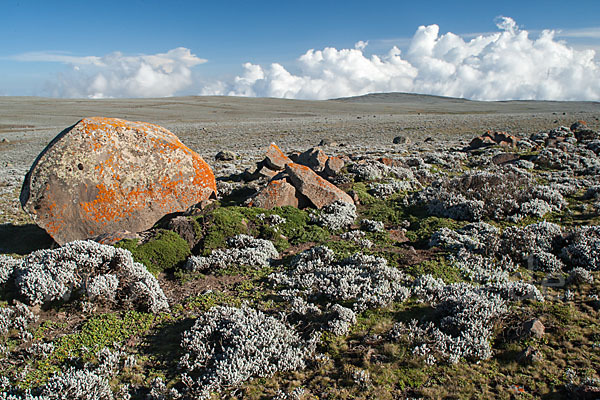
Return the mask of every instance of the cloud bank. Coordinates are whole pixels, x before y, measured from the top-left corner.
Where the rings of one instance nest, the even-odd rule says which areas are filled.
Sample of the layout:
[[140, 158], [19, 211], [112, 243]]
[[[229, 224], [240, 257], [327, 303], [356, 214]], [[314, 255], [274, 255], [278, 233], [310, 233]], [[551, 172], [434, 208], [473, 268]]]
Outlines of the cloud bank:
[[27, 62], [56, 62], [69, 65], [69, 69], [47, 84], [43, 94], [55, 97], [79, 97], [96, 98], [119, 97], [162, 97], [185, 94], [252, 96], [306, 99], [325, 99], [353, 96], [377, 92], [411, 92], [483, 100], [529, 99], [534, 100], [600, 100], [600, 66], [592, 49], [578, 49], [556, 38], [584, 38], [590, 40], [600, 37], [600, 28], [575, 29], [559, 32], [546, 30], [532, 34], [519, 28], [513, 18], [499, 17], [496, 22], [497, 32], [459, 36], [450, 32], [441, 35], [439, 25], [420, 26], [412, 38], [402, 40], [405, 52], [394, 46], [386, 54], [368, 55], [368, 41], [359, 41], [350, 49], [325, 48], [321, 50], [312, 49], [300, 56], [294, 65], [271, 64], [266, 66], [249, 63], [243, 64], [243, 72], [235, 78], [210, 82], [199, 80], [201, 69], [193, 72], [193, 67], [205, 62], [186, 48], [179, 47], [160, 54], [131, 56], [116, 52], [101, 57], [95, 56], [80, 57], [58, 52], [32, 52], [9, 57], [13, 60]]
[[102, 57], [89, 56], [85, 57], [78, 57], [57, 53], [27, 53], [14, 57], [18, 61], [35, 61], [62, 62], [70, 65], [71, 69], [58, 75], [56, 80], [47, 84], [46, 91], [48, 95], [55, 97], [79, 97], [96, 98], [119, 97], [163, 97], [175, 95], [178, 91], [188, 88], [192, 83], [191, 67], [207, 61], [193, 55], [189, 49], [179, 47], [167, 52], [151, 55], [126, 56], [118, 52], [112, 53]]
[[278, 62], [266, 67], [250, 63], [243, 64], [244, 73], [229, 82], [218, 81], [203, 88], [202, 95], [226, 95], [313, 99], [323, 99], [352, 96], [375, 92], [403, 91], [484, 100], [530, 99], [563, 100], [600, 100], [600, 64], [594, 60], [595, 53], [592, 49], [579, 51], [555, 39], [555, 31], [543, 30], [536, 39], [530, 38], [528, 32], [519, 28], [513, 18], [499, 17], [497, 21], [498, 32], [476, 36], [468, 41], [451, 32], [440, 35], [438, 25], [420, 26], [411, 40], [405, 55], [395, 46], [387, 54], [366, 56], [364, 51], [368, 42], [359, 41], [353, 49], [326, 48], [322, 50], [311, 49], [298, 59], [299, 74], [292, 73]]

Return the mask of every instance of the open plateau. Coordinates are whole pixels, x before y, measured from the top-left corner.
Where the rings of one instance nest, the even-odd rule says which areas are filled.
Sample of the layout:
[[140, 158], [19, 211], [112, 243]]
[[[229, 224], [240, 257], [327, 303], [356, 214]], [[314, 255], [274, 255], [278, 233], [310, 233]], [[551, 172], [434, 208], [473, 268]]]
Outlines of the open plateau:
[[188, 97], [87, 100], [0, 96], [0, 400], [93, 399], [538, 399], [600, 399], [600, 102], [514, 101], [488, 102], [403, 93], [383, 93], [324, 101], [231, 97]]

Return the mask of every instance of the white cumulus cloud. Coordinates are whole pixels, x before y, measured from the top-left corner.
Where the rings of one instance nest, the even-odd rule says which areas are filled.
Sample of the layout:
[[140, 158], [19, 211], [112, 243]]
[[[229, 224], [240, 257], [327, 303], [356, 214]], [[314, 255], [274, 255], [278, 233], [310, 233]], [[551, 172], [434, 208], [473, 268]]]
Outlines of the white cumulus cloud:
[[369, 42], [360, 41], [351, 49], [326, 48], [322, 50], [309, 50], [297, 60], [299, 73], [294, 74], [277, 62], [267, 66], [245, 63], [243, 74], [228, 82], [219, 81], [203, 88], [202, 94], [276, 97], [308, 99], [324, 99], [358, 95], [375, 92], [403, 91], [484, 100], [531, 99], [566, 100], [600, 100], [600, 64], [596, 62], [594, 50], [577, 50], [563, 42], [556, 40], [554, 31], [545, 30], [532, 39], [527, 31], [520, 29], [513, 19], [501, 16], [496, 21], [499, 32], [479, 35], [467, 41], [452, 32], [440, 35], [438, 25], [420, 26], [411, 40], [405, 55], [395, 46], [387, 54], [366, 56], [364, 51]]
[[118, 52], [111, 53], [102, 57], [93, 56], [79, 57], [58, 53], [25, 53], [12, 58], [19, 61], [30, 61], [59, 62], [71, 65], [70, 71], [59, 73], [55, 81], [47, 83], [47, 94], [56, 97], [77, 97], [98, 98], [121, 97], [160, 97], [171, 96], [188, 87], [192, 84], [192, 78], [191, 67], [207, 61], [195, 56], [188, 48], [179, 47], [160, 54], [128, 56]]

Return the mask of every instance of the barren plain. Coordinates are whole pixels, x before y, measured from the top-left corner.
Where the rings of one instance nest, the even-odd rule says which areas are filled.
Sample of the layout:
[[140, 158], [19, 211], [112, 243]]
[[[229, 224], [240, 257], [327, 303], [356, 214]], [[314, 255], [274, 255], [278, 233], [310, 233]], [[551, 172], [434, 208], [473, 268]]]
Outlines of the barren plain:
[[[600, 139], [600, 103], [519, 101], [486, 102], [402, 93], [387, 93], [324, 101], [221, 97], [191, 97], [148, 99], [67, 100], [0, 96], [0, 361], [6, 365], [0, 380], [0, 399], [187, 399], [246, 398], [250, 399], [571, 398], [592, 399], [600, 396]], [[139, 239], [126, 240], [109, 247], [84, 241], [59, 248], [20, 208], [19, 193], [23, 178], [38, 154], [62, 130], [91, 115], [155, 123], [169, 129], [212, 166], [218, 181], [219, 200], [205, 209], [181, 215], [179, 222], [163, 221]], [[277, 207], [269, 211], [246, 206], [245, 197], [267, 184], [263, 177], [247, 183], [241, 172], [261, 161], [273, 141], [285, 152], [301, 152], [316, 146], [329, 156], [343, 156], [347, 165], [329, 180], [354, 197], [357, 206], [335, 203], [320, 210]], [[467, 149], [472, 139], [488, 131], [503, 131], [522, 139], [513, 147], [495, 146]], [[230, 160], [215, 160], [219, 151], [234, 152]], [[30, 256], [31, 251], [52, 248], [41, 256]]]

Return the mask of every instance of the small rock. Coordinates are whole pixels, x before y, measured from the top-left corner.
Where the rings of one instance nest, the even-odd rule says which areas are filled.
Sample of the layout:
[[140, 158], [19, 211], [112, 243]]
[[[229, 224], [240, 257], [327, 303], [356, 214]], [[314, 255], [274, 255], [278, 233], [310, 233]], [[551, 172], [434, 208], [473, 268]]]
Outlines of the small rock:
[[283, 170], [285, 167], [285, 165], [292, 162], [280, 149], [275, 143], [271, 143], [266, 153], [266, 157], [264, 161], [266, 166], [274, 170]]
[[598, 139], [600, 139], [600, 134], [597, 132], [590, 129], [587, 129], [583, 130], [583, 129], [575, 132], [575, 138], [576, 138], [578, 142], [588, 143]]
[[529, 364], [533, 363], [537, 363], [543, 361], [543, 354], [537, 349], [532, 346], [529, 346], [519, 354], [517, 358], [519, 362]]
[[215, 156], [215, 160], [220, 161], [231, 161], [237, 158], [237, 156], [234, 152], [226, 150], [218, 152]]
[[352, 190], [348, 192], [349, 196], [351, 197], [355, 204], [359, 204], [359, 197], [358, 193], [353, 190]]
[[273, 178], [274, 176], [278, 174], [278, 171], [275, 171], [269, 168], [265, 165], [263, 165], [255, 172], [257, 173], [259, 177], [261, 177], [269, 179]]
[[582, 130], [587, 130], [589, 129], [586, 122], [581, 120], [580, 120], [578, 121], [577, 121], [570, 126], [570, 130], [575, 133], [576, 132]]
[[324, 173], [326, 176], [330, 176], [330, 177], [338, 175], [343, 168], [345, 164], [343, 160], [341, 158], [332, 156], [328, 158], [325, 164]]
[[539, 339], [543, 337], [545, 333], [545, 327], [539, 319], [535, 318], [525, 322], [523, 325], [523, 334], [527, 336], [533, 336]]
[[489, 146], [500, 145], [504, 147], [516, 147], [520, 139], [515, 136], [509, 134], [505, 132], [496, 132], [492, 133], [488, 131], [484, 134], [475, 138], [470, 142], [469, 147], [471, 150]]
[[352, 199], [349, 195], [326, 180], [317, 175], [313, 170], [305, 166], [295, 163], [286, 164], [286, 171], [289, 175], [291, 181], [298, 191], [305, 196], [319, 209], [338, 200], [349, 203], [354, 204]]
[[512, 153], [503, 153], [495, 155], [492, 159], [492, 163], [496, 165], [500, 165], [508, 163], [515, 161], [519, 159], [519, 155]]
[[325, 168], [328, 157], [320, 148], [316, 147], [310, 149], [299, 155], [297, 163], [303, 165], [310, 167], [313, 171], [318, 172], [322, 172]]
[[427, 137], [424, 141], [426, 143], [430, 143], [434, 141], [435, 140], [431, 137]]
[[498, 144], [505, 146], [511, 147], [515, 147], [519, 141], [520, 139], [513, 135], [511, 135], [505, 132], [495, 132], [494, 135], [493, 140]]
[[338, 144], [338, 143], [330, 139], [323, 138], [319, 143], [318, 146], [337, 146]]
[[246, 168], [242, 174], [242, 179], [247, 182], [255, 181], [255, 180], [263, 178], [271, 179], [277, 175], [278, 171], [272, 169], [267, 166], [266, 160], [260, 162], [254, 167]]
[[493, 138], [486, 134], [474, 138], [470, 143], [469, 146], [470, 149], [480, 149], [478, 148], [493, 146], [497, 144], [493, 139]]
[[552, 138], [549, 138], [545, 139], [544, 144], [545, 147], [557, 147], [560, 143], [564, 142], [565, 138], [563, 137], [556, 137]]
[[388, 158], [389, 157], [382, 157], [377, 160], [378, 161], [385, 165], [389, 167], [402, 167], [404, 166], [402, 162], [400, 160]]
[[193, 249], [199, 241], [197, 237], [196, 231], [193, 223], [188, 217], [182, 216], [177, 216], [177, 217], [170, 219], [167, 224], [167, 229], [171, 230], [175, 232], [186, 241], [191, 249]]
[[393, 138], [393, 144], [405, 144], [409, 143], [409, 139], [404, 136], [397, 136]]

